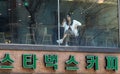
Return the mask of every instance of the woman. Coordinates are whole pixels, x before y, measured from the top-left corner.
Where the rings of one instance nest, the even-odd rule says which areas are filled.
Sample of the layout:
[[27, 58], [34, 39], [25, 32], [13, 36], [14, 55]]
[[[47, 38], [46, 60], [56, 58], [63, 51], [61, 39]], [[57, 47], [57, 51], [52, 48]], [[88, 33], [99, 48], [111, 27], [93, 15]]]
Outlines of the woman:
[[65, 28], [64, 33], [64, 35], [62, 39], [58, 40], [57, 39], [57, 43], [62, 44], [65, 39], [69, 36], [75, 36], [75, 37], [79, 36], [78, 30], [77, 27], [82, 25], [79, 21], [75, 20], [72, 20], [71, 15], [69, 13], [66, 17], [66, 21], [64, 21], [63, 26]]

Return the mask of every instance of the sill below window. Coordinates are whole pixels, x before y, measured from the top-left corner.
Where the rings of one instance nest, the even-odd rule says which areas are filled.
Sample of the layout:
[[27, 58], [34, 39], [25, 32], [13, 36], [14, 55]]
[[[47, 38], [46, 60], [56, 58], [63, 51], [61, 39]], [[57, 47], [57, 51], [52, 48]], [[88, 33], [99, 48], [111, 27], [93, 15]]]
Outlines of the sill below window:
[[25, 44], [0, 44], [0, 50], [23, 50], [27, 51], [25, 50], [38, 51], [49, 51], [64, 52], [87, 52], [91, 53], [89, 52], [94, 53], [120, 53], [120, 48], [114, 47], [113, 48], [111, 47], [112, 48], [108, 47], [110, 48], [105, 47], [101, 47], [87, 46], [65, 46], [51, 45], [39, 45]]

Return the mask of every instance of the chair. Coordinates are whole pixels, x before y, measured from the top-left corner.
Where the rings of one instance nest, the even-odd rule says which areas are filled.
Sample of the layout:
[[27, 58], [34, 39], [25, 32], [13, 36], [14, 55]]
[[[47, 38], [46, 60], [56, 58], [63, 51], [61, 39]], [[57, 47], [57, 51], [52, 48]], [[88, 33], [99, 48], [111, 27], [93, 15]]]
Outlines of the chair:
[[5, 43], [5, 36], [4, 32], [0, 32], [0, 43]]
[[70, 36], [69, 39], [70, 39], [69, 42], [70, 45], [78, 46], [79, 44], [79, 36], [75, 37], [76, 36]]
[[[31, 44], [32, 43], [36, 44], [35, 33], [36, 27], [27, 27], [28, 31], [29, 30], [31, 29], [33, 33], [34, 34], [27, 33], [26, 36], [26, 44]], [[33, 37], [33, 39], [30, 38]]]
[[42, 44], [52, 44], [52, 35], [47, 33], [47, 27], [44, 27], [43, 37], [42, 42]]
[[95, 44], [94, 39], [93, 41], [94, 36], [86, 36], [85, 39], [85, 45], [87, 46], [91, 46], [91, 45], [95, 46]]
[[114, 41], [113, 37], [107, 37], [105, 41], [106, 47], [111, 46], [116, 46], [115, 42]]
[[[32, 42], [36, 43], [35, 36], [34, 34], [28, 34], [30, 33], [26, 34], [26, 44], [31, 44]], [[33, 37], [33, 39], [30, 38]]]

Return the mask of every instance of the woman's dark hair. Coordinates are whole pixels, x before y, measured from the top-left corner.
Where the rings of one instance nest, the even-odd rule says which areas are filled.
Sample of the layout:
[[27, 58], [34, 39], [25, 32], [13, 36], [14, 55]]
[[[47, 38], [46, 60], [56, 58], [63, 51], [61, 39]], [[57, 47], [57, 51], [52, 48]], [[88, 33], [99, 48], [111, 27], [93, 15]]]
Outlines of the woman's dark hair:
[[69, 25], [68, 23], [70, 22], [67, 20], [68, 15], [71, 19], [71, 24], [70, 25], [74, 24], [73, 23], [73, 19], [72, 21], [71, 14], [69, 12], [66, 17], [66, 24]]
[[71, 14], [69, 13], [68, 12], [67, 16], [71, 17]]

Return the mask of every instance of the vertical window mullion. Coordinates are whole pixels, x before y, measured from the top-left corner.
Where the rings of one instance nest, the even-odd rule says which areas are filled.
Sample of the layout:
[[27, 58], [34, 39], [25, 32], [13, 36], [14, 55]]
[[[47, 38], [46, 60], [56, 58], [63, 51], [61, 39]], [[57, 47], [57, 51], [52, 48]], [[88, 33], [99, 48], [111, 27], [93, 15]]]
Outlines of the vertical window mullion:
[[[60, 38], [60, 0], [58, 0], [58, 5], [57, 3], [58, 7], [57, 5], [58, 9], [58, 12], [57, 10], [58, 14], [58, 41]], [[59, 45], [60, 47], [60, 42]]]
[[120, 48], [120, 1], [118, 0], [118, 12], [119, 20], [118, 18], [119, 22], [119, 34], [118, 41], [118, 45]]

